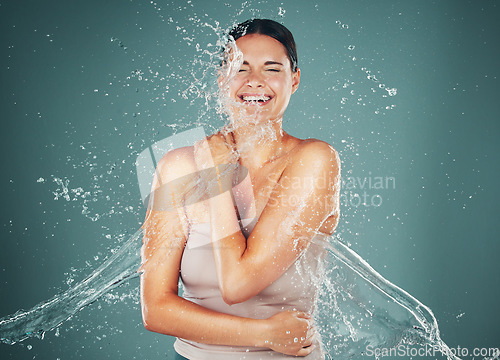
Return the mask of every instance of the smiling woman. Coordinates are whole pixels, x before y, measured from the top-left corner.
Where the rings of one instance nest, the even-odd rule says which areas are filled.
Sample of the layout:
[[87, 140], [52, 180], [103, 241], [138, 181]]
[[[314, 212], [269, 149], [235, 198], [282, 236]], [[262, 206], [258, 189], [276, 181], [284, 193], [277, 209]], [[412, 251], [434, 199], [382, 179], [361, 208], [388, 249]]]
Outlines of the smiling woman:
[[[3, 163], [0, 293], [0, 359], [55, 359], [124, 358], [173, 359], [175, 337], [149, 332], [141, 324], [137, 271], [144, 232], [135, 232], [145, 218], [141, 200], [149, 194], [156, 164], [170, 148], [190, 145], [222, 128], [215, 73], [221, 69], [221, 90], [238, 72], [226, 74], [220, 63], [220, 45], [233, 49], [238, 70], [245, 59], [219, 25], [237, 24], [249, 18], [272, 18], [292, 30], [299, 51], [300, 83], [283, 116], [283, 130], [297, 138], [318, 138], [334, 146], [342, 160], [341, 220], [333, 236], [325, 239], [331, 246], [314, 318], [328, 355], [334, 359], [359, 358], [368, 349], [388, 349], [411, 332], [435, 338], [437, 326], [427, 308], [391, 286], [374, 269], [406, 289], [434, 310], [445, 338], [452, 348], [492, 347], [498, 343], [500, 310], [494, 299], [500, 297], [498, 257], [500, 245], [496, 214], [500, 213], [498, 168], [490, 165], [500, 151], [498, 112], [500, 68], [497, 63], [500, 8], [497, 1], [302, 1], [262, 0], [122, 1], [2, 1], [1, 5], [2, 129]], [[182, 257], [182, 280], [178, 294], [208, 309], [209, 290], [221, 297], [215, 264], [201, 262], [213, 254], [209, 214], [201, 223], [192, 223]], [[232, 192], [243, 234], [247, 237], [254, 216], [248, 184], [259, 190], [278, 181], [279, 173], [269, 170], [284, 155], [279, 151], [262, 166], [271, 176], [256, 170], [248, 178], [240, 161], [218, 167], [222, 191], [225, 171], [234, 166], [236, 188]], [[262, 159], [244, 155], [245, 138], [232, 139], [256, 121], [246, 113], [263, 107], [233, 99], [226, 104], [243, 113], [232, 123], [220, 134], [238, 159], [262, 163]], [[300, 205], [301, 188], [313, 180], [313, 176], [292, 181], [296, 197], [271, 197], [265, 206]], [[277, 134], [272, 126], [255, 126], [254, 156]], [[271, 294], [273, 302], [282, 297], [292, 298], [284, 292]], [[287, 46], [266, 30], [265, 35], [279, 42], [290, 56]], [[368, 260], [372, 270], [352, 249]], [[259, 295], [275, 286], [283, 275]], [[193, 175], [211, 177], [196, 170]], [[193, 328], [203, 325], [201, 316]], [[239, 317], [252, 318], [240, 310]], [[272, 95], [267, 86], [261, 93]], [[298, 260], [288, 269], [297, 269]]]
[[231, 82], [229, 87], [230, 91], [229, 97], [236, 99], [247, 105], [257, 105], [261, 106], [260, 112], [269, 120], [281, 119], [288, 104], [290, 97], [298, 88], [300, 80], [300, 70], [292, 71], [285, 49], [278, 41], [266, 35], [258, 34], [251, 34], [237, 39], [236, 43], [241, 52], [245, 55], [243, 63], [238, 73]]
[[[253, 19], [245, 22], [233, 29], [229, 35], [236, 41], [237, 49], [244, 54], [243, 61], [237, 73], [231, 77], [231, 81], [226, 81], [229, 99], [235, 99], [237, 104], [242, 103], [249, 105], [258, 105], [262, 107], [257, 111], [269, 120], [274, 121], [281, 121], [291, 95], [297, 90], [300, 80], [300, 70], [297, 66], [296, 46], [292, 35], [286, 28], [270, 20]], [[245, 108], [246, 113], [253, 108]]]
[[[314, 139], [299, 139], [283, 131], [282, 120], [291, 96], [299, 86], [300, 76], [293, 37], [285, 27], [274, 21], [255, 19], [241, 24], [231, 31], [224, 64], [219, 80], [224, 107], [230, 123], [220, 131], [191, 146], [170, 151], [161, 160], [157, 169], [145, 224], [141, 289], [144, 326], [149, 330], [178, 337], [174, 347], [179, 354], [191, 359], [282, 358], [305, 356], [309, 359], [324, 359], [324, 353], [312, 319], [321, 279], [319, 269], [327, 250], [313, 240], [331, 235], [337, 226], [339, 211], [340, 162], [335, 150], [327, 143]], [[183, 298], [178, 295], [179, 274], [184, 286]], [[199, 196], [201, 191], [206, 199], [200, 202], [190, 201], [191, 197]], [[188, 180], [175, 182], [175, 186], [163, 186], [181, 178]]]

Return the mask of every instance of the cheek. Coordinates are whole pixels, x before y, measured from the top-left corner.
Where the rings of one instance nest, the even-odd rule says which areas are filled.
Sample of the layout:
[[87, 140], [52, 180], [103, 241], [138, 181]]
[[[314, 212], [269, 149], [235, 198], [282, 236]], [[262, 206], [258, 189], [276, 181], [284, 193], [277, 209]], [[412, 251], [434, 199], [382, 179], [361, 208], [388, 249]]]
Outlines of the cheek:
[[228, 87], [230, 95], [235, 95], [243, 85], [243, 80], [239, 79], [237, 77], [233, 79], [232, 79], [230, 83], [229, 82]]
[[278, 94], [278, 93], [282, 96], [291, 93], [291, 83], [292, 82], [287, 79], [282, 78], [278, 78], [276, 77], [277, 78], [268, 79], [267, 83], [268, 83], [269, 87], [276, 93]]

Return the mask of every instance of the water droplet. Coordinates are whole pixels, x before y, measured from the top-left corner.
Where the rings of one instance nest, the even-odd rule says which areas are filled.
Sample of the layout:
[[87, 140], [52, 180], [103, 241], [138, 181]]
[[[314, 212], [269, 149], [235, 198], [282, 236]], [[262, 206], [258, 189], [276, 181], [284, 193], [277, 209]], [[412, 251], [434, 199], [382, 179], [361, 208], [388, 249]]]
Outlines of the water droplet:
[[386, 88], [385, 90], [387, 91], [389, 96], [393, 96], [397, 95], [397, 88]]

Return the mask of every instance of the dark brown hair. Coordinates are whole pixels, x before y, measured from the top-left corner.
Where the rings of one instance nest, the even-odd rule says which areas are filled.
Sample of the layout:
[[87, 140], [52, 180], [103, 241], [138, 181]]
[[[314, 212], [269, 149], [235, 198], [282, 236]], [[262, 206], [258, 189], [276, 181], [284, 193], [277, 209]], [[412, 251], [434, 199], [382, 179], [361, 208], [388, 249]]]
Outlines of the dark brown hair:
[[273, 20], [265, 19], [250, 19], [234, 27], [228, 34], [230, 38], [232, 37], [234, 41], [245, 35], [252, 34], [260, 34], [269, 36], [280, 42], [284, 47], [290, 61], [292, 71], [296, 73], [298, 66], [298, 62], [296, 46], [292, 33], [283, 25]]

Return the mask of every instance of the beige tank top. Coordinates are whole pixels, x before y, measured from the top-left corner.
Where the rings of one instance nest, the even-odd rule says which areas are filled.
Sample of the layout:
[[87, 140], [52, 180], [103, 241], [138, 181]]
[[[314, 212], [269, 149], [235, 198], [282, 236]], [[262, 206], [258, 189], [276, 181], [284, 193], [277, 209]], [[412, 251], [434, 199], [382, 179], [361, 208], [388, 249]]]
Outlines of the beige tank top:
[[[191, 225], [188, 237], [181, 261], [180, 275], [184, 291], [183, 297], [206, 308], [219, 312], [248, 318], [265, 319], [281, 311], [295, 309], [313, 313], [321, 281], [319, 266], [327, 252], [320, 242], [312, 241], [306, 250], [286, 272], [274, 282], [260, 293], [247, 301], [229, 306], [223, 300], [218, 285], [210, 235], [210, 223], [198, 223]], [[289, 359], [297, 357], [282, 354], [266, 348], [211, 345], [177, 338], [174, 344], [175, 351], [185, 357], [192, 360], [198, 360], [275, 359]], [[241, 219], [240, 224], [244, 235], [248, 237], [256, 223], [257, 219]], [[316, 349], [304, 359], [311, 360], [319, 360], [324, 358], [321, 342], [318, 336]], [[319, 234], [315, 237], [328, 237], [328, 235]]]

